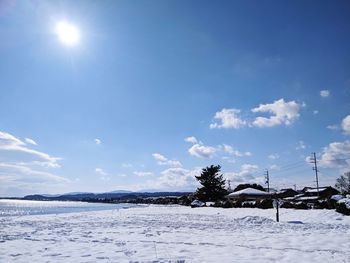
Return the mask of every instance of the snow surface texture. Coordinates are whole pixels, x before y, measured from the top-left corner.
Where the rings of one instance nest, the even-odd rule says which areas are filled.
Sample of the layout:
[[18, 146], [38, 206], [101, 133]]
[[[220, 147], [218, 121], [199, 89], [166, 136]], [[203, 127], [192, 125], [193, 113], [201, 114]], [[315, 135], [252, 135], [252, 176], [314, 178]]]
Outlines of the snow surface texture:
[[37, 215], [0, 218], [0, 262], [192, 262], [350, 262], [350, 218], [337, 213], [332, 210], [304, 210], [280, 209], [280, 223], [275, 222], [275, 209], [264, 210], [251, 208], [222, 209], [218, 208], [194, 208], [175, 206], [157, 206], [153, 205], [148, 207], [52, 215]]

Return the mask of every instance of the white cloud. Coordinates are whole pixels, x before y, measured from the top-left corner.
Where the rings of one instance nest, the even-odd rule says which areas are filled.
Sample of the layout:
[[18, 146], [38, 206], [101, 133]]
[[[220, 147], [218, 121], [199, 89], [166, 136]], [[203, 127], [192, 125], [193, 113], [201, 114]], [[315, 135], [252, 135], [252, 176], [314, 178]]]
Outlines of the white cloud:
[[166, 157], [158, 153], [155, 153], [151, 155], [156, 159], [158, 163], [162, 165], [166, 164], [166, 163], [168, 160]]
[[339, 142], [335, 142], [331, 143], [323, 149], [323, 151], [318, 163], [320, 167], [329, 168], [336, 168], [342, 171], [348, 171], [350, 168], [350, 141], [346, 140], [347, 141]]
[[342, 121], [342, 124], [341, 125], [343, 130], [345, 134], [350, 135], [350, 115], [346, 116]]
[[231, 181], [231, 183], [235, 184], [246, 183], [261, 183], [262, 179], [259, 177], [255, 177], [254, 175], [257, 171], [259, 167], [257, 165], [249, 164], [243, 164], [241, 167], [239, 172], [227, 172], [224, 174], [227, 179]]
[[233, 164], [237, 162], [236, 161], [233, 157], [229, 156], [224, 156], [223, 155], [222, 160], [224, 160], [229, 163]]
[[338, 130], [339, 129], [338, 125], [329, 125], [328, 124], [327, 129], [334, 130]]
[[219, 121], [219, 123], [215, 122], [209, 125], [211, 129], [217, 128], [219, 129], [221, 128], [230, 129], [228, 128], [238, 129], [244, 127], [247, 123], [238, 116], [241, 110], [237, 109], [227, 109], [225, 108], [215, 114], [214, 119], [220, 120]]
[[120, 165], [124, 168], [131, 168], [134, 166], [132, 164], [128, 163], [123, 163]]
[[247, 151], [245, 152], [241, 152], [237, 150], [235, 150], [232, 146], [225, 144], [223, 144], [222, 147], [223, 151], [227, 153], [235, 156], [238, 157], [250, 156], [252, 155], [251, 152]]
[[299, 150], [306, 149], [306, 146], [304, 142], [303, 141], [299, 141], [297, 147], [296, 145], [296, 150]]
[[95, 170], [96, 174], [100, 177], [101, 180], [105, 180], [106, 181], [110, 180], [110, 178], [107, 172], [106, 172], [101, 168], [96, 168]]
[[34, 145], [38, 145], [37, 144], [34, 140], [29, 138], [25, 138], [25, 141], [30, 144]]
[[41, 162], [45, 165], [49, 167], [59, 167], [58, 161], [62, 159], [61, 158], [55, 157], [53, 157], [46, 153], [31, 149], [22, 141], [14, 136], [8, 133], [0, 131], [0, 151], [11, 151], [16, 152], [19, 154], [23, 154], [28, 155], [24, 158], [28, 159], [28, 157], [35, 158], [39, 158]]
[[46, 153], [31, 149], [27, 144], [33, 145], [33, 142], [28, 138], [23, 141], [16, 137], [6, 132], [0, 132], [0, 154], [1, 158], [0, 169], [0, 195], [15, 196], [29, 194], [40, 191], [47, 190], [57, 191], [57, 189], [66, 187], [71, 181], [61, 176], [55, 175], [49, 169], [61, 167], [57, 162], [62, 158], [53, 157]]
[[196, 143], [198, 144], [191, 145], [193, 146], [187, 151], [191, 154], [190, 155], [198, 157], [211, 158], [213, 157], [217, 150], [215, 147], [207, 146], [200, 144]]
[[153, 176], [154, 174], [151, 172], [138, 171], [134, 171], [133, 173], [138, 176], [141, 177]]
[[[242, 152], [235, 149], [231, 146], [226, 144], [219, 145], [214, 147], [205, 145], [200, 141], [199, 142], [196, 138], [196, 143], [192, 145], [190, 149], [187, 151], [191, 154], [190, 155], [198, 157], [211, 158], [217, 153], [224, 153], [228, 154], [232, 156], [239, 157], [251, 156], [252, 155], [250, 151]], [[228, 156], [224, 157], [221, 157], [222, 159], [227, 161], [234, 164], [235, 160], [230, 157], [226, 157]], [[194, 139], [190, 141], [194, 142]], [[162, 161], [165, 162], [165, 160]]]
[[299, 113], [300, 105], [294, 101], [285, 102], [283, 98], [270, 104], [260, 104], [259, 107], [254, 108], [250, 111], [257, 113], [261, 112], [263, 113], [267, 112], [273, 115], [267, 118], [265, 117], [258, 117], [253, 121], [252, 125], [258, 127], [271, 127], [282, 124], [287, 125], [291, 125], [295, 120], [299, 118], [300, 114]]
[[46, 192], [51, 192], [51, 193], [66, 189], [68, 184], [72, 182], [71, 181], [61, 176], [56, 175], [51, 173], [44, 170], [38, 170], [42, 167], [31, 167], [14, 163], [0, 163], [0, 196], [17, 196], [17, 197], [35, 193]]
[[280, 157], [279, 154], [270, 154], [268, 157], [269, 159], [274, 160], [279, 158]]
[[190, 170], [185, 169], [181, 168], [170, 168], [161, 172], [161, 176], [158, 180], [158, 186], [159, 188], [168, 189], [190, 189], [188, 188], [194, 189], [198, 185], [194, 175], [200, 175], [200, 169]]
[[195, 177], [201, 173], [201, 168], [196, 167], [192, 169], [188, 169], [177, 167], [175, 168], [170, 168], [163, 170], [159, 176], [146, 181], [145, 183], [141, 183], [132, 185], [124, 186], [118, 186], [118, 188], [129, 189], [135, 191], [188, 191], [193, 192], [199, 185], [199, 184]]
[[269, 169], [272, 170], [276, 171], [280, 170], [280, 167], [278, 165], [274, 164], [272, 165], [270, 165]]
[[320, 96], [324, 98], [329, 97], [330, 93], [330, 91], [328, 90], [321, 90], [320, 92]]
[[201, 168], [195, 168], [191, 170], [177, 167], [179, 168], [170, 168], [165, 170], [161, 172], [161, 176], [153, 180], [148, 181], [144, 184], [137, 187], [139, 189], [148, 189], [162, 191], [193, 191], [197, 188], [199, 184], [195, 177], [196, 175], [200, 175], [201, 171]]
[[94, 141], [96, 145], [99, 145], [103, 142], [99, 139], [97, 138], [95, 139], [94, 140]]
[[167, 165], [173, 167], [182, 167], [182, 164], [178, 161], [174, 160], [170, 160], [161, 154], [157, 153], [153, 153], [155, 154], [152, 154], [155, 159], [159, 165]]
[[104, 170], [100, 168], [96, 168], [95, 171], [98, 175], [102, 176], [106, 176], [107, 174]]
[[50, 183], [65, 183], [70, 181], [63, 177], [55, 175], [49, 172], [36, 170], [31, 167], [23, 165], [16, 163], [0, 163], [0, 180], [5, 177], [11, 181], [28, 182], [35, 183], [39, 182]]
[[315, 115], [316, 115], [320, 112], [318, 110], [314, 110], [313, 113]]
[[185, 141], [190, 143], [194, 144], [198, 143], [197, 139], [193, 136], [192, 136], [185, 138]]

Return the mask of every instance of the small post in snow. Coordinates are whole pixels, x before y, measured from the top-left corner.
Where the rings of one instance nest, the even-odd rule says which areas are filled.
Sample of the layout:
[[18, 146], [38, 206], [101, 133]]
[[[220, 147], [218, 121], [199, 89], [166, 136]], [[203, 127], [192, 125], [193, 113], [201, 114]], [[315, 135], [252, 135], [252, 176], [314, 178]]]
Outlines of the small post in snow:
[[274, 199], [273, 201], [273, 205], [276, 209], [276, 221], [279, 222], [279, 203], [280, 203], [278, 199]]

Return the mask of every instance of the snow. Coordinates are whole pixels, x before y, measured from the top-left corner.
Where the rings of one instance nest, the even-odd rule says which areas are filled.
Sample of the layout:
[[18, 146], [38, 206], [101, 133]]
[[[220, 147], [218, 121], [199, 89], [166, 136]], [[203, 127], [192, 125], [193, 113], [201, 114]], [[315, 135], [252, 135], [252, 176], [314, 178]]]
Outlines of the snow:
[[191, 204], [192, 207], [202, 207], [206, 205], [207, 204], [198, 200], [194, 200]]
[[192, 209], [188, 207], [152, 205], [141, 207], [100, 211], [59, 214], [15, 216], [0, 217], [0, 262], [178, 262], [321, 262], [350, 262], [350, 217], [344, 216], [332, 210], [304, 210], [280, 209], [280, 223], [275, 222], [276, 209], [237, 208], [227, 209], [207, 207]]
[[307, 193], [315, 193], [323, 191], [327, 189], [327, 187], [319, 187], [318, 189], [316, 188], [310, 188], [305, 191]]
[[350, 209], [350, 198], [345, 198], [341, 199], [337, 202], [340, 203], [344, 203], [347, 209]]
[[331, 199], [336, 201], [340, 201], [338, 200], [343, 199], [343, 196], [341, 195], [334, 195], [330, 197], [332, 198]]
[[316, 200], [320, 197], [316, 196], [302, 196], [294, 199], [296, 200], [300, 200], [304, 201], [309, 200]]
[[247, 188], [243, 189], [239, 191], [234, 192], [228, 195], [228, 197], [235, 197], [241, 195], [270, 195], [270, 193], [259, 190], [252, 188]]

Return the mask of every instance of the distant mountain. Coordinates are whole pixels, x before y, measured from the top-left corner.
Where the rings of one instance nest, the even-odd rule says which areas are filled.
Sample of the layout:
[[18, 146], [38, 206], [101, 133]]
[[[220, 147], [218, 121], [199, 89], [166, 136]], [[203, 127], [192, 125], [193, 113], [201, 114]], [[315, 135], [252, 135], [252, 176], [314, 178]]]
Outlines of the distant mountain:
[[60, 194], [39, 194], [40, 196], [49, 197], [56, 197], [62, 195]]
[[61, 194], [57, 196], [64, 195], [72, 195], [87, 194], [94, 194], [91, 192], [68, 192], [70, 193]]
[[123, 190], [117, 190], [112, 192], [102, 193], [76, 192], [73, 192], [60, 195], [41, 195], [37, 194], [24, 196], [23, 199], [28, 200], [49, 200], [70, 201], [98, 201], [109, 200], [122, 201], [136, 199], [140, 198], [163, 197], [174, 197], [189, 194], [189, 192], [134, 192]]
[[110, 193], [134, 193], [132, 191], [124, 190], [116, 190], [109, 192], [105, 192], [105, 194]]

